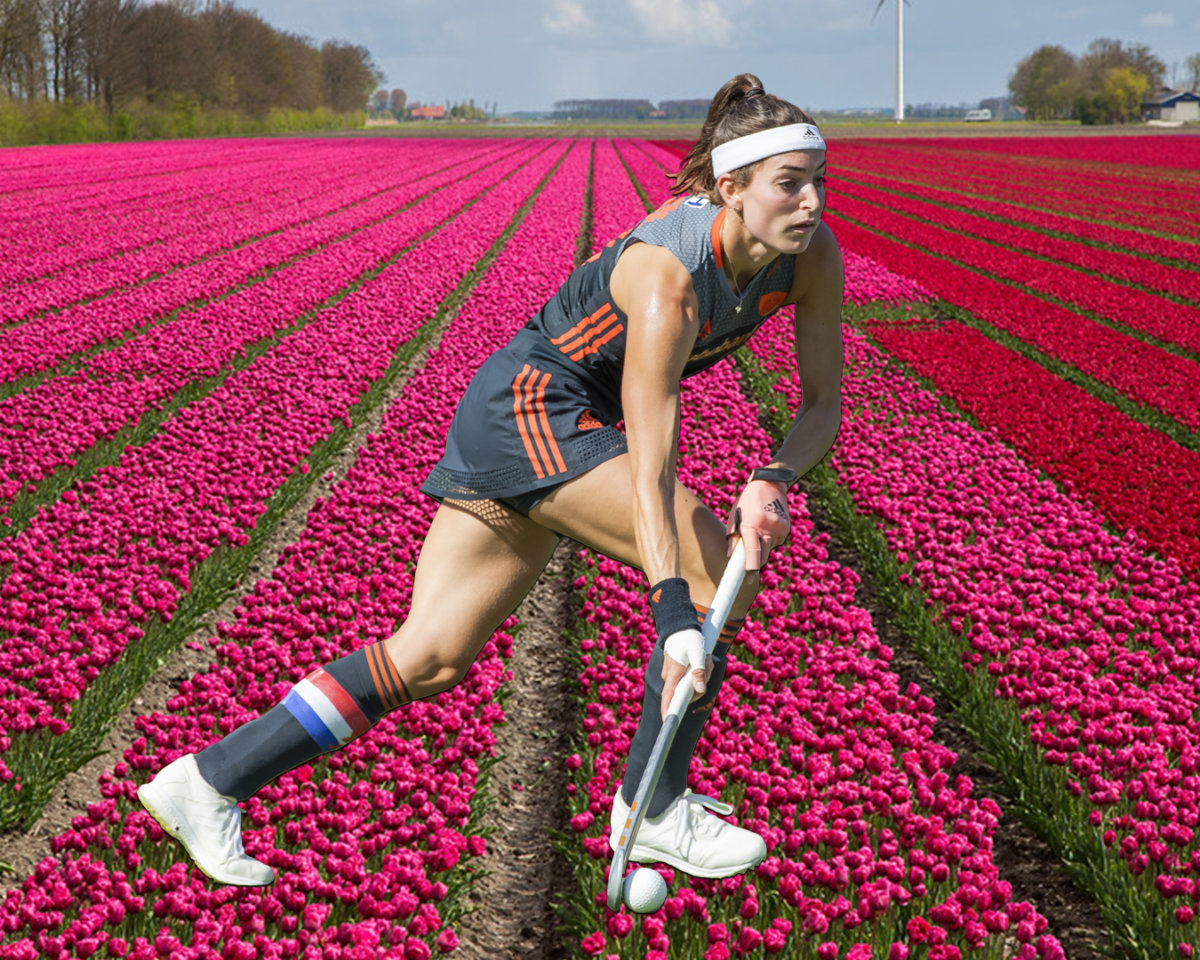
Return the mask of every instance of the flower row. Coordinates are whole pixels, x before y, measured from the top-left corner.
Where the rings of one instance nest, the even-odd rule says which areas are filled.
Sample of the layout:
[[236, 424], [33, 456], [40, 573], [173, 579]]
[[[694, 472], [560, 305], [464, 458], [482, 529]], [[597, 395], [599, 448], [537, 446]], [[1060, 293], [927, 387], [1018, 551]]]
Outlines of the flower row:
[[[1027, 222], [1005, 223], [978, 214], [984, 212], [977, 204], [972, 211], [954, 209], [950, 204], [965, 199], [947, 190], [903, 191], [903, 197], [885, 177], [871, 178], [875, 183], [867, 183], [861, 176], [849, 181], [835, 176], [836, 192], [875, 203], [885, 203], [893, 211], [1004, 248], [1012, 248], [1021, 258], [1031, 255], [1099, 275], [1098, 280], [1113, 280], [1200, 302], [1200, 245], [1188, 249], [1190, 268], [1174, 266], [1132, 254], [1124, 249], [1104, 249], [1045, 234], [1037, 221], [1043, 217], [1030, 211]], [[984, 262], [990, 264], [992, 250]]]
[[503, 230], [562, 149], [544, 145], [536, 157], [473, 205], [470, 218], [458, 218], [375, 277], [198, 401], [176, 413], [147, 445], [129, 449], [119, 466], [103, 469], [35, 518], [27, 529], [0, 548], [0, 560], [10, 571], [0, 587], [5, 604], [3, 628], [9, 635], [0, 654], [0, 728], [5, 735], [42, 728], [61, 733], [69, 724], [64, 708], [132, 642], [171, 620], [200, 566], [215, 550], [243, 545], [278, 487], [301, 466], [315, 444], [350, 417], [351, 410], [388, 369], [395, 351], [413, 337]]
[[[313, 208], [298, 220], [273, 213], [249, 226], [256, 242], [227, 244], [223, 239], [203, 234], [186, 241], [191, 248], [183, 261], [154, 247], [147, 254], [166, 257], [143, 276], [154, 276], [148, 283], [140, 276], [130, 283], [119, 262], [112, 268], [118, 284], [98, 299], [87, 300], [56, 313], [42, 314], [0, 331], [0, 378], [6, 381], [47, 370], [80, 352], [137, 330], [176, 311], [233, 292], [283, 264], [392, 215], [407, 203], [468, 173], [473, 168], [493, 162], [491, 158], [480, 162], [461, 148], [457, 158], [466, 168], [416, 170], [414, 177], [362, 201], [317, 214]], [[38, 312], [40, 283], [11, 293], [24, 295], [32, 312]]]
[[[1200, 890], [1200, 848], [1193, 833], [1200, 822], [1200, 730], [1195, 721], [1200, 664], [1200, 589], [1185, 579], [1175, 561], [1155, 559], [1137, 537], [1112, 535], [1094, 509], [1037, 475], [1038, 458], [1026, 463], [995, 436], [972, 428], [900, 372], [856, 333], [847, 332], [846, 416], [831, 465], [861, 512], [879, 520], [895, 558], [929, 597], [931, 615], [962, 639], [962, 669], [983, 687], [983, 702], [1002, 703], [1020, 719], [1045, 764], [1058, 773], [1062, 795], [1080, 802], [1057, 816], [1060, 834], [1077, 838], [1089, 829], [1126, 864], [1133, 902], [1144, 902], [1153, 929], [1176, 929], [1190, 925]], [[782, 374], [777, 388], [793, 408], [800, 398], [789, 357], [768, 337], [751, 346], [768, 374]], [[989, 357], [977, 348], [956, 358], [958, 367], [996, 392], [997, 403], [1011, 404], [1016, 376], [993, 377]], [[1046, 411], [1032, 405], [1051, 385], [1043, 382], [1021, 391], [1025, 430], [1034, 434], [1044, 417], [1065, 418], [1071, 409], [1051, 393]], [[940, 351], [926, 338], [902, 354], [919, 371], [919, 358]], [[1005, 431], [1000, 435], [1021, 450], [1022, 440]], [[1082, 860], [1087, 844], [1067, 853]], [[1196, 935], [1179, 929], [1173, 943]], [[980, 724], [1000, 727], [999, 721], [979, 718]]]
[[843, 244], [907, 276], [922, 277], [926, 287], [946, 302], [968, 310], [974, 317], [1016, 337], [1085, 374], [1120, 391], [1140, 405], [1155, 409], [1179, 421], [1191, 431], [1200, 430], [1200, 368], [1197, 363], [1092, 321], [1071, 310], [1050, 303], [946, 259], [831, 215], [828, 219]]
[[[495, 700], [512, 640], [513, 618], [489, 641], [462, 683], [444, 695], [400, 709], [340, 752], [281, 777], [247, 803], [247, 850], [275, 865], [279, 880], [267, 891], [213, 887], [181, 863], [162, 868], [178, 851], [131, 802], [137, 783], [183, 750], [193, 750], [272, 705], [313, 666], [388, 635], [407, 612], [415, 559], [435, 506], [417, 489], [439, 452], [453, 406], [482, 357], [499, 346], [564, 278], [578, 228], [588, 164], [587, 146], [575, 145], [420, 370], [415, 371], [348, 473], [311, 512], [305, 530], [212, 640], [217, 663], [184, 683], [162, 711], [138, 719], [144, 736], [102, 782], [103, 798], [54, 843], [60, 859], [47, 858], [3, 907], [1, 923], [14, 942], [12, 956], [83, 956], [103, 945], [110, 954], [134, 957], [303, 956], [420, 960], [455, 948], [457, 939], [449, 925], [465, 866], [483, 856], [487, 844], [474, 830], [471, 810], [482, 769], [495, 751], [492, 727], [504, 717]], [[549, 256], [530, 259], [529, 249], [545, 249]], [[381, 291], [384, 308], [393, 291]]]
[[[255, 345], [295, 328], [308, 315], [364, 276], [395, 258], [425, 234], [500, 181], [539, 148], [532, 144], [506, 160], [448, 184], [426, 181], [425, 189], [438, 188], [401, 212], [383, 202], [354, 216], [371, 218], [357, 227], [341, 217], [330, 220], [323, 229], [341, 234], [321, 247], [310, 231], [297, 231], [285, 240], [291, 249], [310, 247], [310, 251], [261, 281], [201, 307], [186, 311], [113, 349], [94, 356], [77, 372], [51, 379], [0, 403], [0, 518], [15, 496], [68, 464], [94, 444], [134, 425], [146, 411], [162, 406], [186, 386], [218, 375]], [[108, 319], [134, 327], [144, 319], [131, 310], [124, 320], [117, 313]]]
[[[1014, 184], [1019, 185], [1018, 200], [1024, 206], [1144, 231], [1152, 223], [1154, 231], [1193, 241], [1200, 236], [1194, 217], [1195, 183], [1171, 183], [1171, 171], [1140, 163], [1101, 164], [1098, 153], [1086, 171], [1077, 163], [995, 153], [1003, 141], [990, 138], [970, 147], [967, 140], [959, 141], [965, 151], [942, 140], [936, 145], [915, 142], [900, 145], [883, 141], [845, 143], [844, 155], [849, 163], [869, 162], [878, 170], [889, 170], [896, 176], [928, 184], [954, 183], [958, 189], [998, 199], [1013, 200]], [[1080, 143], [1084, 153], [1091, 147], [1103, 150], [1101, 143]]]
[[1046, 261], [957, 233], [941, 223], [955, 219], [951, 212], [941, 209], [935, 222], [922, 222], [892, 210], [911, 206], [902, 199], [884, 195], [885, 203], [868, 203], [839, 191], [830, 199], [830, 210], [944, 258], [955, 260], [1021, 288], [1047, 295], [1065, 303], [1072, 308], [1092, 311], [1104, 318], [1196, 352], [1200, 352], [1200, 308], [1172, 301], [1151, 293], [1114, 284], [1101, 277], [1088, 275], [1054, 262]]

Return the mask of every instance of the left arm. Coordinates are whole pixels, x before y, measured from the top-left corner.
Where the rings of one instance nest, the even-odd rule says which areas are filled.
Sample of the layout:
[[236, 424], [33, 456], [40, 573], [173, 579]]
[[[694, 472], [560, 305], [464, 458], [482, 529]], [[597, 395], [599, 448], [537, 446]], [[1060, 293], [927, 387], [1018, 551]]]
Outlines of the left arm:
[[789, 469], [802, 476], [819, 463], [832, 446], [841, 423], [841, 382], [843, 363], [841, 320], [844, 280], [841, 254], [831, 230], [822, 222], [808, 250], [797, 259], [797, 268], [788, 302], [795, 303], [794, 344], [802, 393], [802, 402], [787, 436], [770, 465]]
[[[822, 223], [807, 250], [797, 257], [792, 287], [786, 302], [795, 304], [794, 343], [802, 389], [802, 402], [786, 438], [767, 467], [775, 468], [794, 479], [810, 471], [830, 450], [841, 423], [841, 380], [843, 361], [841, 314], [844, 281], [842, 258], [833, 233]], [[740, 497], [729, 524], [729, 533], [739, 535], [746, 547], [746, 570], [759, 570], [769, 550], [787, 538], [790, 527], [786, 497], [789, 482], [751, 479]]]

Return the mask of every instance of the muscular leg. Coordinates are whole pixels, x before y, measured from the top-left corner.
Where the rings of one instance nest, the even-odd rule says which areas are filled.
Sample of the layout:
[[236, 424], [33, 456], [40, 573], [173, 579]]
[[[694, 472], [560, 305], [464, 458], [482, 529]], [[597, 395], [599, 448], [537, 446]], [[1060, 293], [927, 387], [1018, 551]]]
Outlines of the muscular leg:
[[387, 651], [414, 699], [429, 696], [453, 686], [461, 679], [486, 641], [532, 587], [557, 545], [558, 537], [549, 529], [492, 501], [447, 501], [438, 509], [423, 546], [416, 569], [411, 606], [407, 619], [386, 643]]
[[409, 700], [434, 695], [461, 681], [483, 644], [522, 599], [544, 567], [558, 540], [554, 533], [492, 501], [472, 502], [446, 502], [438, 509], [418, 559], [409, 617], [388, 641], [356, 651], [313, 672], [293, 688], [283, 702], [196, 755], [199, 772], [222, 795], [245, 800], [272, 779], [364, 732], [389, 710]]
[[[625, 563], [640, 567], [630, 506], [633, 497], [628, 455], [614, 458], [560, 487], [530, 511], [531, 518]], [[680, 549], [681, 576], [688, 582], [694, 602], [709, 606], [727, 562], [725, 525], [687, 489], [677, 484], [674, 502]], [[728, 645], [725, 641], [714, 648], [713, 667], [704, 696], [693, 702], [679, 727], [655, 791], [647, 805], [647, 816], [654, 817], [666, 810], [685, 791], [690, 760], [723, 679]], [[663, 692], [663, 653], [660, 644], [656, 646], [645, 673], [645, 692], [641, 719], [630, 748], [621, 794], [627, 804], [631, 803], [661, 727], [660, 703]], [[758, 589], [758, 573], [748, 573], [731, 610], [730, 621], [743, 619]]]
[[[606, 555], [644, 570], [637, 550], [632, 515], [633, 491], [628, 454], [607, 461], [556, 489], [530, 511], [530, 518], [550, 529], [571, 537]], [[688, 582], [693, 600], [706, 606], [710, 604], [726, 565], [727, 544], [724, 524], [684, 486], [677, 483], [674, 503], [680, 550], [681, 576]], [[758, 573], [747, 574], [731, 610], [731, 617], [744, 617], [758, 590]]]

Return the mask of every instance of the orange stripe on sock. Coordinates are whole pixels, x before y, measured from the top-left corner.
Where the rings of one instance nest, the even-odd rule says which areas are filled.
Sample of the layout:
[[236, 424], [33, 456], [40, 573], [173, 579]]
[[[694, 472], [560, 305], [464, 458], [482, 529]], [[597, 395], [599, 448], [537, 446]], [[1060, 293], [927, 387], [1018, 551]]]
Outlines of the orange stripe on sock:
[[522, 410], [524, 393], [523, 382], [530, 373], [531, 368], [527, 363], [513, 381], [514, 403], [513, 407], [515, 416], [526, 452], [538, 479], [544, 478], [545, 473], [538, 458], [526, 426]]
[[394, 699], [387, 686], [376, 657], [376, 644], [366, 648], [366, 656], [376, 690], [385, 707], [389, 709], [395, 706]]
[[409, 702], [411, 698], [401, 677], [385, 647], [384, 641], [379, 641], [374, 645], [385, 671], [386, 676], [390, 679], [391, 687], [395, 692], [396, 706]]

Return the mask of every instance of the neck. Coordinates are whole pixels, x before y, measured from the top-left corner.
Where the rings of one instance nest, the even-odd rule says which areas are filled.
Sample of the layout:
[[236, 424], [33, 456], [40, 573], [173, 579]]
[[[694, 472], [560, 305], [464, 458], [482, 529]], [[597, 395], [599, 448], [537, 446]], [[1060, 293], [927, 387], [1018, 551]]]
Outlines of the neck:
[[720, 237], [727, 276], [739, 297], [756, 273], [779, 257], [779, 251], [769, 247], [751, 234], [738, 214], [730, 209], [723, 221]]

